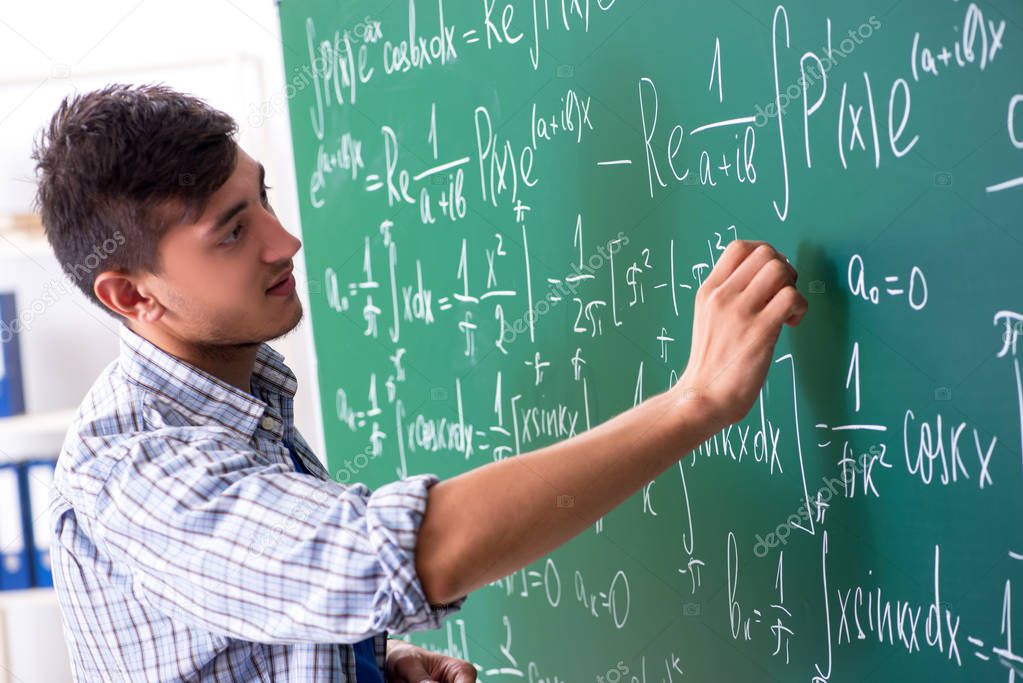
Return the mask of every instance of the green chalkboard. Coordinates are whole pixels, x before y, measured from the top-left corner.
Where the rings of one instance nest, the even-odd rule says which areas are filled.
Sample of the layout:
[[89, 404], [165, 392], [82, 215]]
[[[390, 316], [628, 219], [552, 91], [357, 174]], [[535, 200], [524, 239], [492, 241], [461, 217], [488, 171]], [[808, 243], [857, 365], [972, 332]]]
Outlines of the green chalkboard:
[[475, 592], [442, 631], [412, 634], [415, 643], [473, 661], [483, 681], [526, 679], [532, 683], [648, 683], [721, 680], [950, 681], [1010, 680], [1023, 658], [1023, 460], [1021, 456], [1023, 259], [1023, 5], [1017, 2], [886, 1], [771, 4], [740, 0], [718, 3], [595, 0], [348, 2], [284, 0], [280, 6], [287, 83], [280, 94], [290, 114], [329, 465], [337, 479], [380, 486], [401, 476], [430, 472], [444, 478], [578, 434], [671, 385], [686, 366], [695, 290], [732, 239], [767, 239], [795, 263], [810, 309], [801, 326], [783, 331], [765, 388], [749, 416], [695, 450], [583, 534], [541, 561]]

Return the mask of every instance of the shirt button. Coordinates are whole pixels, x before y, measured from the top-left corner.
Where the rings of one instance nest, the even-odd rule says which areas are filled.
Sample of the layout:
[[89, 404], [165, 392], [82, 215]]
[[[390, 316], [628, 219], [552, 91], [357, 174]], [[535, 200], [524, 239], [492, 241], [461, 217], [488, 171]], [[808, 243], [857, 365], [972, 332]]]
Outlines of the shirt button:
[[263, 417], [260, 424], [264, 430], [271, 431], [275, 427], [277, 423], [275, 419], [268, 415]]

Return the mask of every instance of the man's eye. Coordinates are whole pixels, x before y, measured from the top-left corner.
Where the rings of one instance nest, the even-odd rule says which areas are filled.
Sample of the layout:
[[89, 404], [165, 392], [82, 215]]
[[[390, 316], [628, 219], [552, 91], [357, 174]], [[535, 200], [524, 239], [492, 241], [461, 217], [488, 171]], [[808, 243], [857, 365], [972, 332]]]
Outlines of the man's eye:
[[224, 240], [220, 244], [224, 246], [227, 246], [236, 242], [240, 239], [241, 233], [245, 227], [240, 224], [230, 233], [229, 238]]
[[267, 192], [272, 186], [264, 186], [261, 190], [261, 199], [264, 203], [268, 203], [268, 196]]

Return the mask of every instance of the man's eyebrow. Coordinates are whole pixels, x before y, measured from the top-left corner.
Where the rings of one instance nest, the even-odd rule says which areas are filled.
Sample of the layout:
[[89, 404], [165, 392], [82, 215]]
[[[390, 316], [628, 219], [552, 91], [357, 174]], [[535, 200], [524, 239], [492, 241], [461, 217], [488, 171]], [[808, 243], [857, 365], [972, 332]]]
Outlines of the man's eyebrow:
[[[248, 200], [240, 200], [220, 214], [214, 224], [206, 233], [208, 235], [215, 233], [228, 223], [232, 218], [248, 206]], [[259, 162], [259, 188], [261, 193], [265, 183], [265, 167]]]
[[210, 235], [220, 230], [224, 226], [236, 215], [245, 209], [248, 205], [248, 200], [241, 200], [233, 205], [228, 209], [221, 213], [214, 225], [205, 234]]

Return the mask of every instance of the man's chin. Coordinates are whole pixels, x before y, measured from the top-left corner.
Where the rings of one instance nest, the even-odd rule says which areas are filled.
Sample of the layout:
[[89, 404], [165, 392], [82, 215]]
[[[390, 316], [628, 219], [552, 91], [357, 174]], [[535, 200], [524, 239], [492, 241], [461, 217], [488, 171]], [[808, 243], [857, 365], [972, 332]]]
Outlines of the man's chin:
[[273, 341], [282, 337], [288, 334], [298, 327], [304, 317], [304, 311], [301, 302], [298, 301], [292, 318], [274, 334], [266, 339], [265, 341]]

